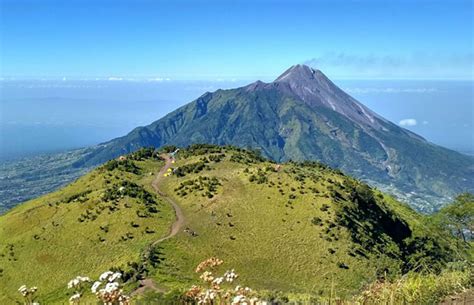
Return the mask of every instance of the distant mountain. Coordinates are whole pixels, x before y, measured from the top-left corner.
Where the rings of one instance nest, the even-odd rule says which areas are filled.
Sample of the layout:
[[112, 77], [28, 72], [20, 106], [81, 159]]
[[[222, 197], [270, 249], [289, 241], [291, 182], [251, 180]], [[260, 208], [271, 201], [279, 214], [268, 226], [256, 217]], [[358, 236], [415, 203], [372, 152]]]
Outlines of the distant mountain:
[[[258, 81], [241, 88], [206, 93], [197, 99], [147, 126], [134, 129], [129, 134], [94, 147], [87, 156], [77, 162], [76, 166], [86, 166], [95, 165], [145, 146], [179, 145], [184, 146], [195, 143], [229, 144], [260, 150], [262, 154], [277, 161], [296, 160], [317, 160], [374, 184], [413, 202], [421, 198], [422, 204], [438, 200], [442, 201], [459, 192], [474, 190], [474, 158], [433, 144], [416, 134], [398, 126], [372, 111], [339, 88], [320, 71], [304, 65], [294, 65], [286, 71], [273, 82], [269, 83]], [[418, 205], [418, 210], [424, 210], [428, 208]]]

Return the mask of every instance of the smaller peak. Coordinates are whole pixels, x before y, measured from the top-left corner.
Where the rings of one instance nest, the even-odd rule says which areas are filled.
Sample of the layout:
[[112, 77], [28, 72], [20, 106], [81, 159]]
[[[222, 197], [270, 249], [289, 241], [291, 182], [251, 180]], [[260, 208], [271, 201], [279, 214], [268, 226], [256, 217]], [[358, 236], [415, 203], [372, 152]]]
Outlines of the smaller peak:
[[246, 86], [245, 85], [246, 91], [256, 91], [254, 90], [260, 89], [266, 85], [267, 84], [259, 80], [258, 80], [254, 82]]

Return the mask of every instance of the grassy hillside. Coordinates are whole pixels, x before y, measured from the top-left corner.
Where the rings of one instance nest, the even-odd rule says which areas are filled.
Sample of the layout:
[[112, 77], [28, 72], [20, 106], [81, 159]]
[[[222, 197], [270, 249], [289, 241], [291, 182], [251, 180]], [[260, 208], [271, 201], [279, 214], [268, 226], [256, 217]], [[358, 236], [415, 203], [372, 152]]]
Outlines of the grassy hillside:
[[[0, 217], [0, 300], [0, 304], [10, 304], [19, 299], [17, 290], [21, 285], [38, 286], [42, 301], [48, 304], [68, 300], [66, 285], [68, 281], [78, 275], [96, 276], [112, 267], [125, 265], [129, 262], [141, 262], [140, 255], [152, 241], [167, 233], [174, 216], [172, 208], [157, 197], [151, 187], [153, 176], [149, 174], [160, 168], [163, 162], [156, 160], [132, 161], [139, 169], [123, 166], [113, 169], [114, 166], [102, 167], [83, 177], [61, 190], [20, 205]], [[117, 193], [122, 185], [126, 186], [122, 193]]]
[[[166, 259], [156, 275], [157, 282], [170, 281], [170, 285], [183, 281], [196, 281], [195, 276], [191, 272], [196, 263], [210, 256], [217, 256], [241, 272], [243, 282], [259, 289], [290, 291], [297, 293], [311, 292], [322, 295], [329, 295], [332, 289], [342, 295], [349, 295], [361, 289], [363, 285], [381, 276], [395, 276], [414, 268], [438, 268], [455, 254], [450, 251], [451, 241], [426, 228], [421, 217], [406, 206], [336, 171], [317, 163], [288, 163], [280, 166], [267, 161], [262, 162], [246, 152], [235, 151], [230, 153], [211, 148], [188, 151], [176, 164], [177, 168], [192, 167], [203, 162], [207, 165], [203, 170], [170, 177], [163, 181], [162, 189], [181, 205], [187, 220], [186, 226], [198, 236], [183, 233], [161, 245]], [[214, 191], [209, 194], [208, 185], [210, 180], [217, 181]]]
[[[413, 269], [421, 270], [425, 268], [436, 271], [458, 256], [449, 237], [426, 227], [423, 218], [406, 206], [356, 180], [318, 163], [287, 163], [279, 165], [266, 160], [251, 152], [236, 148], [196, 145], [179, 152], [173, 175], [161, 178], [158, 187], [167, 198], [158, 195], [151, 185], [164, 162], [149, 150], [142, 150], [123, 161], [111, 161], [58, 192], [28, 202], [0, 217], [0, 304], [17, 299], [17, 288], [23, 284], [39, 286], [41, 300], [51, 303], [67, 300], [66, 283], [78, 274], [94, 277], [114, 266], [125, 272], [128, 291], [137, 286], [137, 280], [143, 277], [152, 278], [158, 287], [163, 290], [184, 289], [199, 280], [194, 271], [197, 264], [207, 258], [215, 256], [224, 260], [226, 265], [239, 271], [241, 282], [261, 291], [282, 291], [287, 294], [310, 294], [322, 297], [337, 294], [342, 297], [354, 294], [379, 277], [392, 278]], [[179, 204], [184, 216], [184, 222], [177, 235], [155, 245], [150, 255], [148, 246], [168, 233], [175, 216], [169, 200]]]

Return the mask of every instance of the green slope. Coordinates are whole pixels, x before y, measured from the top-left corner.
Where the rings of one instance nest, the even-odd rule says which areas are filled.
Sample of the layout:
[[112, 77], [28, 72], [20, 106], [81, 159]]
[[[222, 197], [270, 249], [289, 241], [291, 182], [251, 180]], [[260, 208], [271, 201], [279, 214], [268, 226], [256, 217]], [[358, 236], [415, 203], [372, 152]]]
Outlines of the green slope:
[[[96, 277], [109, 268], [141, 261], [140, 255], [152, 241], [167, 233], [174, 216], [173, 210], [155, 195], [150, 184], [153, 177], [148, 174], [159, 168], [162, 162], [151, 160], [145, 161], [133, 161], [140, 169], [140, 173], [134, 174], [118, 168], [111, 171], [104, 168], [98, 169], [58, 191], [20, 205], [0, 217], [0, 268], [4, 271], [0, 272], [0, 304], [15, 304], [13, 300], [19, 300], [18, 287], [24, 284], [38, 286], [44, 303], [66, 302], [66, 283], [77, 275]], [[135, 191], [137, 195], [129, 193], [136, 198], [127, 195], [112, 199], [116, 190], [125, 185], [124, 181], [137, 182], [134, 186], [127, 184], [127, 190]], [[105, 194], [109, 194], [109, 200], [104, 199]], [[141, 194], [151, 194], [149, 198]]]
[[[185, 146], [195, 143], [225, 144], [260, 150], [262, 154], [278, 162], [290, 160], [316, 160], [340, 169], [347, 173], [383, 186], [388, 190], [395, 189], [394, 193], [402, 194], [413, 192], [420, 200], [412, 203], [418, 210], [429, 212], [435, 209], [449, 197], [465, 191], [473, 191], [474, 158], [435, 145], [412, 133], [374, 114], [373, 126], [365, 125], [350, 119], [342, 113], [317, 103], [310, 104], [303, 101], [294, 93], [283, 88], [281, 84], [258, 82], [245, 87], [208, 93], [147, 126], [136, 128], [127, 135], [97, 146], [75, 166], [88, 166], [104, 162], [119, 155], [134, 151], [141, 147], [171, 145]], [[344, 105], [351, 98], [331, 83], [335, 90], [340, 90], [340, 96], [331, 98], [336, 105]]]
[[[17, 288], [23, 284], [39, 286], [41, 299], [49, 304], [66, 300], [66, 282], [77, 275], [94, 277], [113, 266], [129, 273], [128, 290], [133, 289], [139, 276], [151, 277], [162, 289], [185, 288], [198, 281], [194, 269], [199, 262], [211, 256], [217, 256], [225, 261], [226, 265], [239, 271], [243, 283], [259, 290], [280, 290], [286, 293], [326, 295], [336, 290], [340, 296], [352, 295], [381, 275], [392, 277], [414, 268], [438, 269], [456, 256], [450, 238], [425, 228], [423, 218], [406, 206], [355, 180], [318, 163], [286, 163], [279, 166], [252, 153], [237, 148], [196, 145], [179, 153], [175, 174], [160, 181], [160, 190], [179, 205], [184, 213], [185, 223], [177, 235], [156, 245], [152, 261], [142, 259], [148, 245], [167, 234], [176, 217], [169, 203], [154, 192], [151, 183], [164, 162], [150, 157], [152, 151], [141, 151], [124, 162], [110, 162], [59, 191], [23, 204], [0, 217], [0, 303], [8, 303], [17, 297]], [[144, 261], [147, 271], [142, 269]]]

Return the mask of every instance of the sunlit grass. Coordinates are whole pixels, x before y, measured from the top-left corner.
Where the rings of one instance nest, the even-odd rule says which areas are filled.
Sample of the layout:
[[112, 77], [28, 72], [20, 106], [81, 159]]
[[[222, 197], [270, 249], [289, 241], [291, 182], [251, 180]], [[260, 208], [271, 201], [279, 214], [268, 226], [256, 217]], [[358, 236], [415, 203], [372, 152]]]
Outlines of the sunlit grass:
[[[107, 206], [94, 220], [90, 219], [80, 223], [78, 219], [88, 208], [93, 209], [104, 204], [101, 199], [104, 189], [125, 179], [139, 182], [143, 179], [145, 188], [151, 191], [149, 173], [159, 169], [162, 163], [154, 161], [137, 162], [143, 169], [143, 175], [137, 176], [129, 173], [116, 171], [110, 172], [102, 172], [94, 171], [61, 190], [20, 205], [7, 214], [0, 216], [0, 267], [3, 271], [0, 277], [0, 304], [10, 304], [18, 299], [15, 292], [22, 284], [41, 287], [41, 301], [50, 304], [63, 299], [67, 292], [64, 283], [77, 274], [87, 274], [92, 277], [97, 276], [106, 268], [123, 266], [128, 262], [138, 260], [142, 251], [154, 240], [166, 234], [175, 216], [169, 204], [159, 203], [159, 212], [152, 218], [137, 217], [136, 210], [141, 206], [135, 198], [124, 197], [117, 202], [118, 209], [110, 212]], [[84, 202], [64, 203], [65, 199], [87, 189], [91, 191]], [[132, 234], [133, 238], [122, 239], [127, 233]], [[145, 232], [145, 227], [154, 231], [150, 234]], [[110, 181], [107, 185], [106, 180]]]

